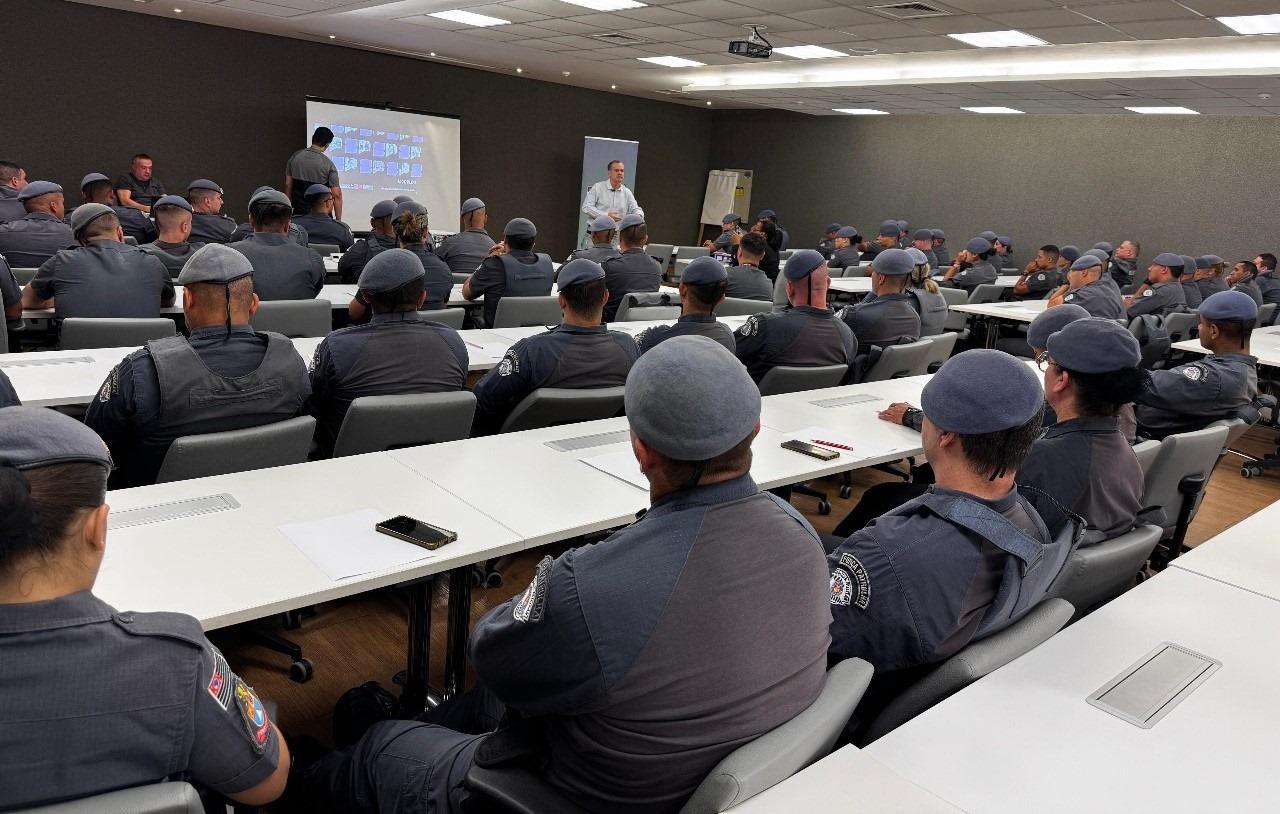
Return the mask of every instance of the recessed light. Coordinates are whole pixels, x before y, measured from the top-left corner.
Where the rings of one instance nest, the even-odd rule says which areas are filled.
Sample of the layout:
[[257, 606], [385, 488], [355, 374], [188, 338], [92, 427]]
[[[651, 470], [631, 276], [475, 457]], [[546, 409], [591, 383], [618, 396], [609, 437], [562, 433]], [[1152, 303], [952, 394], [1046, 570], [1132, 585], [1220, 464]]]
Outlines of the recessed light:
[[837, 57], [843, 57], [848, 55], [843, 52], [817, 45], [804, 45], [800, 46], [774, 47], [773, 52], [798, 59], [811, 59]]
[[1022, 114], [1024, 111], [1002, 106], [989, 106], [985, 107], [963, 107], [960, 109], [970, 112], [982, 114]]
[[709, 100], [705, 102], [707, 106], [712, 106], [712, 102]]
[[516, 66], [515, 71], [518, 75], [523, 73], [523, 69], [521, 67], [517, 67]]
[[174, 13], [180, 14], [183, 13], [183, 9], [179, 8], [175, 8], [173, 9]]
[[569, 71], [562, 71], [562, 76], [567, 77], [571, 76], [571, 72]]
[[1135, 113], [1155, 115], [1199, 115], [1198, 111], [1193, 110], [1182, 106], [1138, 106], [1136, 107], [1126, 107], [1125, 109]]
[[336, 35], [329, 34], [328, 37], [330, 40], [334, 40], [336, 39]]
[[1026, 46], [1039, 46], [1048, 45], [1046, 41], [1017, 30], [979, 32], [956, 34], [950, 34], [946, 36], [976, 47], [985, 48], [1013, 47]]
[[700, 67], [706, 65], [704, 63], [676, 56], [662, 56], [658, 57], [642, 57], [638, 59], [649, 63], [673, 68], [690, 67]]
[[1280, 33], [1280, 14], [1268, 14], [1264, 15], [1251, 15], [1216, 17], [1217, 21], [1240, 34], [1247, 35]]
[[435, 57], [436, 56], [436, 52], [429, 52], [429, 56], [431, 57]]
[[888, 111], [870, 108], [846, 108], [842, 109], [833, 109], [833, 112], [837, 112], [849, 115], [889, 115]]
[[448, 10], [446, 11], [434, 12], [427, 15], [439, 19], [479, 27], [484, 27], [511, 23], [507, 20], [463, 10]]
[[616, 84], [612, 84], [611, 87], [612, 90], [616, 90], [617, 89], [617, 85]]
[[598, 11], [614, 11], [644, 7], [646, 4], [632, 0], [561, 0], [565, 3]]

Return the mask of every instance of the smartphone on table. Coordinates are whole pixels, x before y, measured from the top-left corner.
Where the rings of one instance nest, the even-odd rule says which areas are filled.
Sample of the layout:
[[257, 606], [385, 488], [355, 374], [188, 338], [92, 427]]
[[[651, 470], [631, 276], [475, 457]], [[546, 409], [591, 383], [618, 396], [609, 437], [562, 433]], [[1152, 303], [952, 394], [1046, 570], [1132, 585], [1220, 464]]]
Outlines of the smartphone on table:
[[457, 533], [415, 519], [404, 514], [379, 523], [375, 527], [376, 531], [411, 543], [429, 550], [435, 550], [457, 539]]

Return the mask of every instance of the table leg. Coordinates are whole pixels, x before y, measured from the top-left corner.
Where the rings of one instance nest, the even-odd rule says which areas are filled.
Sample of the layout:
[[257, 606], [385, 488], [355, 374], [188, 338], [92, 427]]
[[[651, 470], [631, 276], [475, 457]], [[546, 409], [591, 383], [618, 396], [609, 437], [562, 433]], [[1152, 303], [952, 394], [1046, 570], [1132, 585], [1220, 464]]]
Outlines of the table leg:
[[444, 697], [449, 698], [461, 693], [465, 686], [466, 662], [466, 648], [469, 630], [472, 578], [471, 574], [472, 568], [468, 566], [449, 571], [449, 614], [445, 660]]
[[408, 587], [408, 607], [407, 666], [402, 703], [406, 713], [415, 714], [424, 709], [427, 701], [430, 659], [430, 640], [432, 589], [433, 580], [428, 577]]

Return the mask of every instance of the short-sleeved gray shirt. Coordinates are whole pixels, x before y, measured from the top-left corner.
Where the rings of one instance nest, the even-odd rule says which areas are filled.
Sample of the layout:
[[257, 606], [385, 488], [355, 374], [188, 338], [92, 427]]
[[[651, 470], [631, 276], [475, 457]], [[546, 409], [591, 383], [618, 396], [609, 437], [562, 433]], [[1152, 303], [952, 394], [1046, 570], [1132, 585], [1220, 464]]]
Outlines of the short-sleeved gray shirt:
[[336, 167], [331, 159], [322, 152], [310, 147], [295, 151], [286, 164], [286, 174], [296, 182], [303, 182], [307, 184], [320, 183], [332, 188], [339, 186], [339, 177]]
[[70, 317], [105, 318], [156, 318], [164, 302], [173, 300], [174, 291], [171, 275], [161, 260], [135, 247], [109, 240], [97, 240], [79, 248], [62, 250], [41, 265], [30, 285], [35, 294], [44, 299], [55, 298], [55, 314], [60, 319]]

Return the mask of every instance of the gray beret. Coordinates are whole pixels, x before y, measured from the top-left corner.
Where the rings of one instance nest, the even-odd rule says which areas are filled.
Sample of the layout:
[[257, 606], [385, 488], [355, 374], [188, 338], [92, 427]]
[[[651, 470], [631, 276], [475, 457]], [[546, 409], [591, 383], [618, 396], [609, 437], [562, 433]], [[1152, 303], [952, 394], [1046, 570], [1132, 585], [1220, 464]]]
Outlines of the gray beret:
[[289, 198], [280, 191], [268, 187], [255, 192], [250, 199], [248, 206], [251, 212], [257, 206], [271, 204], [282, 205], [288, 207], [292, 212], [292, 204]]
[[898, 227], [896, 221], [883, 221], [878, 228], [878, 235], [886, 237], [897, 237], [901, 231]]
[[4, 422], [0, 422], [0, 464], [14, 467], [20, 470], [34, 469], [49, 465], [78, 462], [96, 463], [108, 468], [112, 465], [109, 453], [103, 440], [83, 423], [54, 410], [42, 407], [15, 406], [3, 409]]
[[933, 239], [945, 240], [946, 236], [944, 230], [940, 229], [931, 229], [930, 231]]
[[332, 191], [331, 188], [323, 184], [315, 183], [307, 187], [304, 194], [304, 197], [309, 197], [327, 195], [332, 195]]
[[728, 213], [722, 217], [722, 224], [737, 223], [741, 223], [741, 216], [735, 213]]
[[1028, 327], [1026, 341], [1034, 349], [1045, 349], [1048, 337], [1075, 321], [1089, 318], [1090, 313], [1080, 306], [1068, 302], [1045, 310], [1034, 318]]
[[1178, 255], [1171, 253], [1166, 252], [1158, 254], [1153, 260], [1152, 264], [1163, 266], [1170, 268], [1180, 268], [1183, 264], [1183, 259]]
[[643, 215], [635, 214], [629, 214], [623, 216], [617, 224], [617, 230], [624, 230], [636, 226], [645, 224], [645, 220]]
[[415, 216], [420, 215], [428, 215], [428, 210], [424, 205], [412, 200], [406, 200], [395, 205], [393, 212], [393, 217], [397, 219], [406, 212]]
[[664, 455], [682, 461], [705, 461], [727, 452], [750, 435], [759, 421], [761, 400], [758, 389], [741, 363], [722, 345], [704, 336], [688, 335], [674, 337], [661, 343], [640, 357], [627, 375], [624, 403], [627, 419], [634, 435]]
[[1204, 269], [1209, 268], [1212, 264], [1206, 256], [1195, 257], [1195, 267], [1198, 269]]
[[858, 237], [858, 232], [856, 228], [852, 226], [844, 226], [837, 231], [837, 237], [849, 239], [853, 239]]
[[1138, 367], [1141, 357], [1140, 344], [1131, 332], [1114, 320], [1098, 318], [1088, 318], [1075, 321], [1048, 337], [1046, 349], [1057, 365], [1072, 371], [1088, 374], [1098, 374]]
[[825, 229], [824, 234], [829, 234], [838, 232], [842, 228], [842, 224], [834, 223], [834, 222], [828, 224]]
[[[1221, 264], [1225, 262], [1222, 258], [1216, 255], [1209, 254], [1197, 258], [1197, 268], [1202, 267], [1206, 268]], [[1203, 266], [1200, 265], [1201, 261], [1204, 261], [1205, 265]]]
[[196, 189], [203, 189], [213, 191], [221, 194], [225, 191], [217, 184], [211, 180], [207, 179], [196, 179], [189, 184], [188, 191]]
[[524, 218], [516, 218], [509, 221], [504, 228], [503, 235], [507, 236], [527, 238], [536, 238], [537, 232], [535, 225], [529, 220]]
[[70, 225], [73, 235], [77, 235], [93, 221], [104, 215], [115, 214], [112, 207], [98, 203], [87, 203], [76, 208], [73, 212], [70, 219]]
[[872, 271], [887, 276], [896, 277], [910, 275], [914, 269], [915, 264], [911, 256], [906, 250], [891, 248], [878, 253], [872, 261]]
[[395, 290], [411, 282], [424, 278], [425, 270], [421, 261], [413, 252], [399, 248], [382, 250], [370, 258], [358, 278], [358, 286], [361, 290], [376, 294]]
[[927, 264], [928, 260], [925, 254], [920, 250], [914, 247], [908, 247], [905, 251], [910, 256], [913, 263], [917, 266]]
[[596, 218], [590, 223], [589, 232], [601, 232], [612, 231], [617, 228], [615, 223], [611, 217], [605, 213]]
[[992, 245], [990, 240], [981, 236], [970, 239], [970, 241], [966, 244], [965, 251], [975, 254], [982, 254], [991, 251]]
[[1091, 256], [1096, 258], [1101, 261], [1105, 262], [1110, 259], [1107, 254], [1103, 249], [1093, 248], [1083, 253], [1085, 254], [1081, 256]]
[[396, 207], [396, 203], [391, 200], [381, 200], [374, 204], [370, 211], [370, 217], [374, 219], [389, 217], [394, 214]]
[[1101, 250], [1109, 254], [1114, 251], [1114, 246], [1110, 242], [1104, 241], [1096, 242], [1092, 248]]
[[1007, 236], [997, 236], [996, 240], [1007, 248], [1012, 248], [1012, 243], [1011, 238]]
[[1024, 425], [1041, 411], [1044, 401], [1043, 385], [1024, 362], [1002, 351], [986, 349], [964, 351], [946, 361], [925, 386], [922, 393], [922, 409], [928, 419], [942, 430], [963, 435], [976, 435], [1002, 431]]
[[253, 268], [247, 257], [242, 253], [223, 244], [212, 243], [204, 246], [191, 255], [181, 270], [177, 282], [182, 285], [205, 283], [226, 284], [253, 274]]
[[[559, 270], [557, 277], [557, 284], [560, 291], [573, 285], [604, 279], [606, 275], [600, 264], [585, 258], [578, 258], [563, 265]], [[718, 262], [710, 260], [718, 266]]]
[[721, 282], [727, 281], [728, 277], [726, 268], [717, 260], [711, 257], [704, 256], [693, 259], [682, 274], [680, 282], [697, 285]]
[[919, 229], [913, 234], [912, 239], [913, 241], [922, 240], [933, 240], [933, 234], [932, 230], [926, 229]]
[[904, 219], [897, 219], [895, 222], [898, 227], [900, 232], [906, 231], [909, 225], [908, 221]]
[[176, 195], [165, 195], [155, 201], [152, 207], [153, 209], [170, 206], [181, 208], [189, 212], [193, 212], [193, 208], [187, 199]]
[[401, 195], [393, 197], [393, 201], [398, 204], [408, 202], [413, 200], [411, 196], [405, 195]]
[[989, 241], [993, 241], [997, 239], [997, 236], [995, 232], [990, 230], [985, 230], [987, 231], [980, 232], [978, 236], [983, 238]]
[[1060, 256], [1066, 259], [1069, 263], [1073, 262], [1081, 256], [1081, 251], [1075, 246], [1070, 244], [1061, 247], [1059, 251]]
[[1088, 270], [1094, 268], [1101, 268], [1103, 261], [1094, 255], [1086, 253], [1073, 261], [1070, 267], [1070, 271], [1077, 271]]
[[48, 181], [40, 181], [29, 182], [17, 195], [18, 200], [24, 201], [47, 194], [59, 193], [63, 193], [63, 188], [56, 183]]
[[1248, 295], [1239, 291], [1229, 290], [1215, 293], [1204, 299], [1198, 310], [1201, 317], [1212, 320], [1230, 320], [1251, 321], [1256, 320], [1259, 310], [1255, 301]]
[[819, 252], [809, 249], [802, 249], [793, 253], [786, 263], [783, 269], [786, 279], [796, 281], [807, 277], [826, 261]]
[[770, 209], [765, 209], [760, 211], [757, 217], [757, 220], [773, 219], [777, 220], [777, 215], [775, 211]]
[[1179, 276], [1182, 274], [1194, 274], [1196, 267], [1196, 262], [1194, 257], [1185, 255], [1181, 255], [1182, 265], [1181, 273], [1177, 268], [1173, 268], [1174, 276]]
[[463, 203], [460, 214], [465, 215], [478, 210], [487, 208], [486, 207], [485, 203], [479, 198], [472, 197], [465, 200]]
[[271, 190], [274, 188], [268, 185], [263, 185], [255, 188], [251, 194], [251, 197], [255, 196], [265, 191]]
[[104, 174], [95, 172], [87, 174], [83, 177], [80, 186], [81, 190], [83, 190], [91, 184], [103, 182], [111, 183], [111, 180]]

